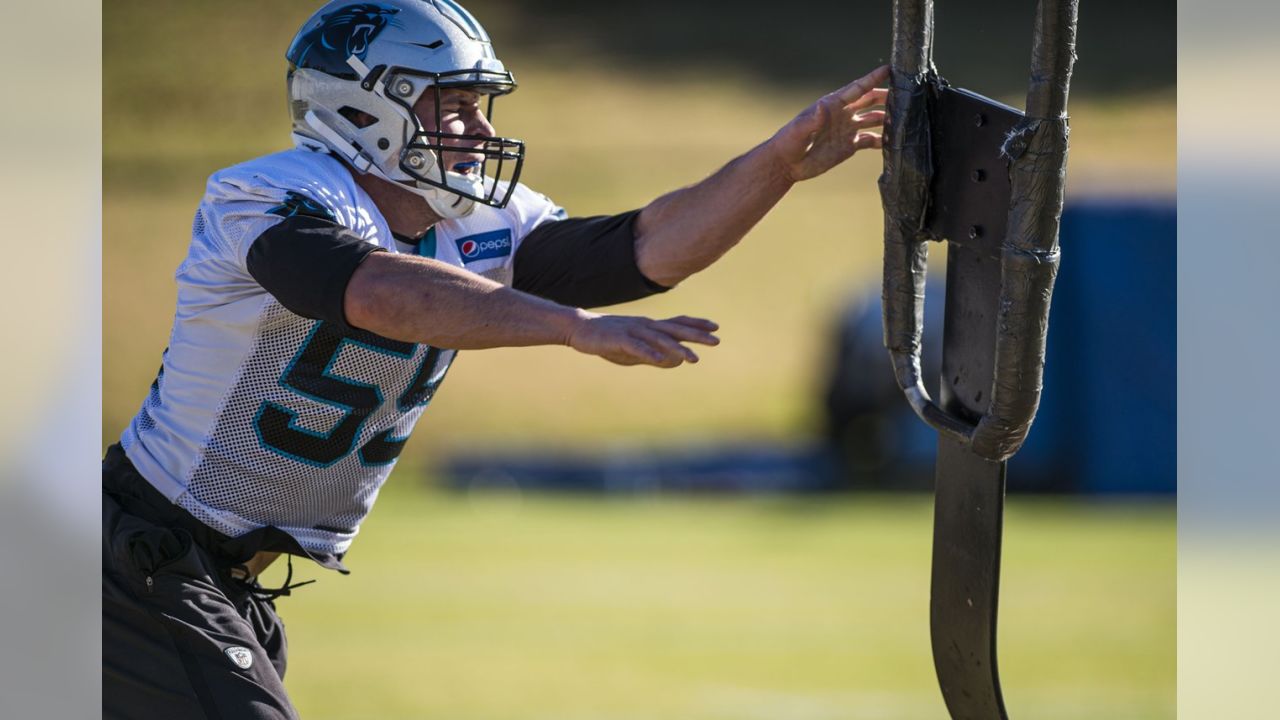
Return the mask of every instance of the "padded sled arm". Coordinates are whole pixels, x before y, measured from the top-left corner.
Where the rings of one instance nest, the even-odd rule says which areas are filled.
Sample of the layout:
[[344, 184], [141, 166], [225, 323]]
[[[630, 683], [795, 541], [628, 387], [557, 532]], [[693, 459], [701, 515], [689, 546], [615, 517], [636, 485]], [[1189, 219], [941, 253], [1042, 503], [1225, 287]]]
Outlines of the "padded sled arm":
[[884, 209], [884, 277], [882, 303], [884, 318], [884, 342], [891, 355], [896, 379], [915, 412], [932, 427], [968, 442], [974, 426], [945, 412], [932, 401], [922, 381], [921, 362], [928, 235], [924, 227], [929, 205], [929, 194], [933, 176], [930, 115], [930, 92], [937, 75], [932, 63], [933, 8], [931, 0], [894, 0], [891, 71], [883, 149], [884, 169], [878, 181]]
[[1049, 305], [1059, 261], [1058, 232], [1063, 200], [1067, 138], [1066, 102], [1073, 60], [1078, 0], [1040, 0], [1037, 10], [1026, 117], [1010, 133], [1001, 150], [1009, 164], [1012, 194], [1006, 236], [1001, 251], [1002, 283], [996, 345], [996, 366], [988, 410], [976, 424], [938, 408], [925, 388], [920, 370], [928, 235], [925, 229], [934, 172], [931, 138], [931, 87], [938, 83], [931, 57], [933, 16], [931, 0], [895, 0], [890, 86], [884, 148], [884, 170], [878, 182], [885, 212], [883, 301], [885, 344], [891, 354], [896, 380], [917, 415], [940, 432], [962, 441], [981, 457], [1001, 462], [1021, 448], [1033, 420], [1041, 394]]
[[1036, 413], [1041, 395], [1050, 302], [1060, 259], [1058, 240], [1065, 185], [1068, 139], [1067, 98], [1074, 57], [1078, 0], [1041, 0], [1037, 9], [1026, 116], [1006, 139], [1001, 152], [1010, 162], [1011, 199], [1006, 235], [1001, 251], [1002, 282], [997, 327], [994, 375], [990, 406], [973, 433], [971, 444], [974, 453], [992, 460], [1007, 460], [1022, 446]]

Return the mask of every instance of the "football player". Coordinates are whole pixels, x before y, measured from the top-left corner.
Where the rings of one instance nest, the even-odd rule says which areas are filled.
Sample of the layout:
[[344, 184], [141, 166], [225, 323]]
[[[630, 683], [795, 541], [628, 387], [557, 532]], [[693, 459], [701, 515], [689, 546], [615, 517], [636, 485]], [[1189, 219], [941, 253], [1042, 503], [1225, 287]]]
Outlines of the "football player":
[[194, 217], [189, 253], [177, 271], [178, 307], [162, 367], [138, 414], [104, 459], [103, 698], [107, 717], [280, 718], [296, 716], [282, 685], [287, 644], [271, 600], [291, 588], [265, 589], [255, 579], [279, 555], [304, 557], [344, 573], [343, 557], [410, 435], [460, 350], [558, 344], [617, 363], [674, 367], [699, 359], [689, 345], [716, 345], [714, 322], [683, 316], [663, 320], [595, 313], [588, 310], [664, 292], [714, 262], [739, 241], [795, 183], [816, 176], [881, 140], [884, 67], [819, 100], [769, 138], [706, 179], [620, 215], [576, 218], [519, 181], [525, 146], [497, 133], [486, 118], [494, 100], [517, 87], [478, 21], [451, 0], [388, 0], [359, 4], [340, 0], [323, 6], [305, 23], [288, 50], [287, 90], [295, 147], [214, 173]]

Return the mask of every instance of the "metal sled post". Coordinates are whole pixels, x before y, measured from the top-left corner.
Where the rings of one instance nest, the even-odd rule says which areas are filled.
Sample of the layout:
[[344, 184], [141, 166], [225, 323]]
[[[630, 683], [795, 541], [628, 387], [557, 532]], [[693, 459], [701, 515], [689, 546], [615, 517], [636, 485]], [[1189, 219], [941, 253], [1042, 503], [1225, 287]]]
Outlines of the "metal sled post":
[[[1068, 131], [1066, 105], [1074, 53], [1077, 0], [1040, 0], [1036, 15], [1030, 85], [1025, 114], [942, 81], [932, 62], [933, 9], [931, 0], [895, 0], [891, 82], [880, 188], [886, 215], [883, 300], [885, 338], [898, 383], [916, 413], [939, 432], [930, 620], [935, 668], [946, 706], [954, 720], [1007, 719], [996, 662], [996, 627], [1002, 519], [1007, 460], [1022, 446], [1039, 404], [1050, 299], [1059, 261], [1058, 232], [1063, 200]], [[938, 404], [929, 396], [920, 373], [927, 242], [949, 242], [942, 374]]]

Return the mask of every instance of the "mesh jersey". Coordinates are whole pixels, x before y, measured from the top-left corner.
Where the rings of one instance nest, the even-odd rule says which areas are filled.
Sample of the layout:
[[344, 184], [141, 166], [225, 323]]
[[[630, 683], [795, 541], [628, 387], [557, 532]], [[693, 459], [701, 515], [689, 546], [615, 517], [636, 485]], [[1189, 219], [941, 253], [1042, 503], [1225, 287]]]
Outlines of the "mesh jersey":
[[176, 272], [178, 295], [174, 324], [161, 370], [140, 410], [122, 436], [122, 445], [138, 471], [169, 499], [221, 533], [234, 537], [270, 525], [291, 534], [304, 549], [339, 555], [345, 553], [414, 426], [445, 375], [456, 353], [451, 350], [392, 340], [361, 331], [343, 335], [332, 323], [303, 318], [286, 309], [255, 281], [246, 268], [247, 251], [262, 232], [295, 212], [323, 214], [386, 251], [419, 253], [508, 284], [516, 251], [523, 237], [538, 224], [563, 217], [562, 209], [520, 184], [503, 210], [480, 205], [466, 218], [441, 222], [415, 247], [397, 241], [377, 208], [343, 165], [324, 153], [295, 149], [260, 158], [214, 173], [195, 217], [189, 253]]

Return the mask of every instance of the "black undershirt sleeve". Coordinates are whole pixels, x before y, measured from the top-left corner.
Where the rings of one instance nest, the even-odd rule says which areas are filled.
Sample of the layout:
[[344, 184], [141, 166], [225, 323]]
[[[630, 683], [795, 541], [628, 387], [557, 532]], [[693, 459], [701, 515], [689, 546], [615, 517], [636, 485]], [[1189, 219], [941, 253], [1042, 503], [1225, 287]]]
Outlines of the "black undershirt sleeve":
[[363, 240], [348, 229], [329, 220], [305, 215], [293, 215], [263, 232], [252, 244], [246, 258], [247, 268], [252, 277], [285, 307], [297, 315], [333, 323], [343, 332], [353, 331], [347, 322], [344, 310], [344, 297], [347, 285], [356, 268], [371, 253], [383, 249]]
[[524, 238], [515, 258], [513, 287], [565, 305], [586, 308], [606, 306], [643, 298], [669, 289], [650, 280], [642, 274], [636, 263], [634, 225], [640, 211], [635, 210], [618, 215], [572, 218], [541, 224]]

